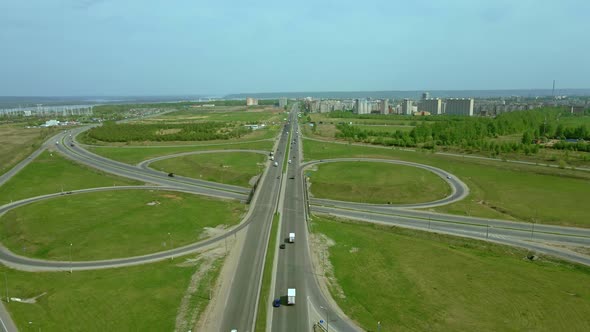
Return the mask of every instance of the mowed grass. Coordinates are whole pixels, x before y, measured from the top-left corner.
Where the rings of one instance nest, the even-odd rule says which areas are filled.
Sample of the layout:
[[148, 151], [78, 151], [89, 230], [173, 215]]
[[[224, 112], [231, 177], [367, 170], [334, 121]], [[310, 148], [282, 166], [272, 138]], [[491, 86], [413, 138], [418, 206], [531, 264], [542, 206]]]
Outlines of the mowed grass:
[[19, 255], [50, 260], [70, 260], [70, 242], [72, 246], [72, 260], [79, 261], [129, 257], [171, 249], [196, 242], [207, 236], [204, 228], [222, 225], [230, 226], [238, 223], [246, 209], [244, 205], [236, 201], [214, 199], [184, 193], [148, 190], [123, 190], [121, 191], [103, 192], [72, 195], [34, 203], [11, 210], [0, 218], [0, 239], [3, 245]]
[[219, 153], [210, 153], [190, 155], [167, 159], [154, 162], [149, 166], [155, 169], [188, 177], [210, 181], [246, 187], [250, 187], [249, 181], [263, 170], [264, 164], [268, 157], [262, 154], [242, 152], [221, 152]]
[[328, 250], [336, 282], [342, 288], [331, 286], [331, 292], [342, 310], [365, 329], [375, 331], [379, 320], [383, 331], [590, 331], [590, 268], [544, 257], [537, 261], [528, 261], [525, 250], [468, 239], [404, 229], [366, 224], [354, 224], [315, 216], [314, 231], [324, 234], [336, 243]]
[[12, 178], [0, 188], [0, 204], [10, 203], [9, 202], [40, 195], [87, 188], [126, 185], [139, 185], [144, 184], [138, 181], [131, 180], [101, 172], [83, 165], [74, 162], [61, 156], [59, 153], [53, 153], [49, 151], [45, 151]]
[[311, 192], [314, 197], [357, 202], [385, 204], [389, 202], [395, 204], [429, 202], [444, 198], [451, 193], [451, 189], [445, 181], [433, 173], [426, 170], [410, 166], [371, 162], [339, 162], [319, 165], [316, 172], [305, 172], [311, 176]]
[[14, 166], [37, 149], [38, 149], [42, 142], [51, 135], [57, 133], [58, 130], [53, 128], [25, 128], [25, 124], [4, 124], [0, 126], [0, 175], [8, 171]]
[[[4, 289], [4, 280], [8, 281], [7, 290], [9, 296], [25, 299], [43, 295], [36, 299], [36, 303], [21, 303], [13, 301], [4, 304], [21, 331], [174, 331], [175, 319], [183, 296], [187, 289], [191, 277], [198, 268], [198, 264], [184, 265], [185, 257], [151, 264], [122, 268], [87, 271], [75, 271], [71, 274], [63, 272], [34, 273], [12, 270], [0, 265]], [[204, 294], [200, 293], [196, 296], [202, 307], [208, 304], [208, 289]]]
[[431, 209], [440, 212], [489, 218], [496, 218], [561, 225], [584, 227], [590, 227], [590, 220], [587, 216], [587, 194], [590, 187], [590, 176], [588, 172], [531, 165], [523, 165], [499, 161], [484, 160], [419, 152], [405, 151], [397, 149], [341, 144], [304, 140], [305, 160], [312, 160], [343, 157], [368, 157], [405, 160], [435, 166], [454, 174], [467, 184], [470, 189], [470, 195], [461, 202]]
[[207, 144], [186, 146], [166, 147], [89, 147], [88, 150], [104, 157], [129, 164], [136, 164], [142, 161], [161, 156], [193, 151], [212, 150], [241, 149], [264, 150], [270, 151], [274, 145], [274, 141], [270, 140], [262, 140], [264, 141], [246, 142], [240, 142], [224, 144]]

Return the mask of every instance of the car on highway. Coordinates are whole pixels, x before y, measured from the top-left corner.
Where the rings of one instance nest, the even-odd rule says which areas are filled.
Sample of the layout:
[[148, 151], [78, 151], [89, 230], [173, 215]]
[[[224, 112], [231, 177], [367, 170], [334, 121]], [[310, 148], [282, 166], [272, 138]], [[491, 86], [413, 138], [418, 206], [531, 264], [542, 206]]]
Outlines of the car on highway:
[[174, 177], [174, 174], [172, 173], [168, 173], [169, 178], [170, 177]]
[[280, 249], [285, 249], [286, 247], [287, 246], [283, 243], [281, 244], [280, 245]]
[[451, 179], [451, 176], [449, 175], [446, 176], [447, 179]]
[[289, 179], [294, 179], [295, 177], [294, 176], [290, 176]]
[[280, 298], [277, 298], [273, 300], [273, 307], [280, 307], [281, 303]]

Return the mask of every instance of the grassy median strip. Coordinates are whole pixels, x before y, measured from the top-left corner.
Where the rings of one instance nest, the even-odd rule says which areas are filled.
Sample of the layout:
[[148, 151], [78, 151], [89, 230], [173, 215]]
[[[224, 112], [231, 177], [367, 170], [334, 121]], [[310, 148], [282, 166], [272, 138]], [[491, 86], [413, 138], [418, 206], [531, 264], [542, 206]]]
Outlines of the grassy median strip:
[[45, 151], [0, 188], [0, 204], [10, 203], [9, 202], [40, 195], [88, 188], [127, 185], [141, 185], [141, 182], [124, 178], [101, 172], [77, 163], [63, 157], [57, 153]]
[[271, 290], [272, 269], [273, 265], [276, 248], [276, 241], [280, 217], [280, 213], [276, 213], [273, 218], [270, 237], [266, 255], [260, 297], [259, 299], [257, 315], [255, 327], [255, 331], [262, 332], [266, 330], [266, 326], [268, 301]]
[[329, 265], [324, 264], [322, 269], [333, 282], [330, 287], [333, 296], [345, 313], [367, 330], [376, 330], [379, 320], [383, 330], [482, 331], [517, 331], [521, 330], [552, 331], [561, 330], [566, 331], [587, 330], [590, 311], [590, 268], [543, 256], [534, 261], [526, 258], [530, 254], [527, 250], [445, 235], [393, 227], [352, 222], [334, 218], [314, 216], [314, 246], [329, 254]]
[[306, 161], [332, 158], [357, 157], [398, 159], [435, 166], [454, 174], [467, 184], [470, 190], [470, 195], [462, 201], [433, 209], [433, 211], [489, 218], [494, 218], [570, 226], [590, 227], [590, 221], [587, 217], [587, 207], [579, 200], [585, 196], [590, 182], [590, 173], [586, 172], [529, 165], [524, 165], [491, 160], [482, 160], [417, 152], [413, 152], [375, 147], [320, 142], [307, 139], [303, 141]]
[[290, 132], [289, 131], [289, 135], [287, 147], [286, 149], [282, 167], [282, 173], [285, 174], [287, 169], [290, 151], [291, 143], [291, 138], [292, 133]]

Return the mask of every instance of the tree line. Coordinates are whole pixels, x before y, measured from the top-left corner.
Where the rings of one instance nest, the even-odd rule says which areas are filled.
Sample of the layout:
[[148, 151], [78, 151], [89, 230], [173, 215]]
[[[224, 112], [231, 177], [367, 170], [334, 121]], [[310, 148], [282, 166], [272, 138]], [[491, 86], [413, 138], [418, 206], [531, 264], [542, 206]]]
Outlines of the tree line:
[[124, 123], [118, 124], [114, 122], [105, 122], [102, 126], [93, 128], [87, 132], [88, 137], [97, 140], [107, 142], [155, 141], [193, 141], [222, 140], [234, 138], [238, 138], [250, 132], [249, 128], [237, 125], [229, 126], [225, 123], [215, 122], [191, 123], [183, 124], [128, 124]]
[[[590, 140], [590, 130], [583, 120], [579, 120], [573, 115], [562, 109], [555, 108], [542, 109], [504, 113], [494, 118], [450, 116], [425, 117], [409, 132], [403, 132], [399, 130], [387, 132], [361, 128], [357, 126], [341, 123], [336, 126], [339, 131], [335, 136], [351, 140], [390, 146], [434, 148], [438, 146], [455, 146], [470, 150], [480, 150], [489, 151], [493, 154], [512, 152], [537, 153], [539, 149], [538, 145], [534, 144], [552, 139], [575, 139], [579, 142], [559, 142], [553, 145], [554, 148], [581, 151], [590, 151], [590, 145], [584, 141]], [[522, 135], [520, 142], [509, 142], [491, 141], [490, 139], [507, 135]], [[344, 114], [350, 118], [354, 116], [349, 112], [338, 112], [340, 118]], [[379, 115], [364, 115], [356, 117], [369, 118], [379, 117]], [[384, 120], [384, 115], [379, 118]]]

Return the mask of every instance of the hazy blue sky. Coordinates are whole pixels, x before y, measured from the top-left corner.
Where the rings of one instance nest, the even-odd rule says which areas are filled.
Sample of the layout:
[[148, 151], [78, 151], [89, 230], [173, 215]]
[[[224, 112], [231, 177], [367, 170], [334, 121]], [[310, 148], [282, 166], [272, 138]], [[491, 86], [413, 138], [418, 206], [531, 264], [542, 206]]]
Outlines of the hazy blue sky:
[[590, 88], [590, 1], [584, 0], [410, 0], [399, 1], [297, 0], [286, 1], [270, 0], [238, 1], [216, 0], [0, 0], [0, 95], [106, 95], [219, 94], [238, 92], [274, 92], [293, 91], [550, 88], [553, 78], [561, 88]]

